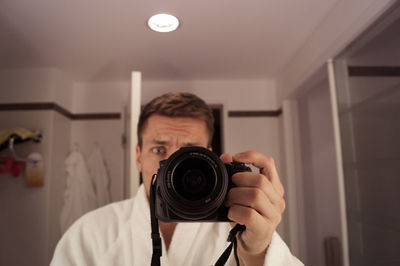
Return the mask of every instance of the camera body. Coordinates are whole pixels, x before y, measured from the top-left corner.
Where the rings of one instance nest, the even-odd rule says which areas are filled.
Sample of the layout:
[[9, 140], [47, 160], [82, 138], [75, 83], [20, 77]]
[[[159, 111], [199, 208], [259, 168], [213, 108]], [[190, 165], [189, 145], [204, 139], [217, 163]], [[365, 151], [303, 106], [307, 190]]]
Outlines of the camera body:
[[228, 209], [224, 204], [225, 198], [227, 197], [229, 189], [234, 186], [230, 178], [237, 172], [251, 172], [251, 169], [242, 163], [234, 162], [225, 164], [220, 160], [216, 154], [205, 148], [194, 146], [192, 147], [184, 147], [180, 149], [173, 154], [166, 160], [161, 161], [157, 174], [157, 178], [152, 186], [155, 186], [155, 200], [154, 202], [155, 214], [158, 219], [165, 222], [173, 222], [230, 221], [227, 217]]

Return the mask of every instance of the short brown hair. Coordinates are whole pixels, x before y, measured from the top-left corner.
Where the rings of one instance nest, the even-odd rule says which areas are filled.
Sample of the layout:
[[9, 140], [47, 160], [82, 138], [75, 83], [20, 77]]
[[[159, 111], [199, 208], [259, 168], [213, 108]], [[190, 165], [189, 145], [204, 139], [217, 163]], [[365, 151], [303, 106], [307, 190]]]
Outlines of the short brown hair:
[[138, 123], [137, 133], [138, 137], [138, 144], [141, 149], [142, 147], [142, 136], [147, 120], [151, 115], [156, 114], [171, 117], [187, 117], [205, 120], [209, 136], [209, 141], [208, 146], [211, 146], [212, 137], [214, 132], [214, 117], [211, 108], [200, 98], [194, 94], [182, 92], [171, 92], [155, 98], [145, 105], [141, 112]]

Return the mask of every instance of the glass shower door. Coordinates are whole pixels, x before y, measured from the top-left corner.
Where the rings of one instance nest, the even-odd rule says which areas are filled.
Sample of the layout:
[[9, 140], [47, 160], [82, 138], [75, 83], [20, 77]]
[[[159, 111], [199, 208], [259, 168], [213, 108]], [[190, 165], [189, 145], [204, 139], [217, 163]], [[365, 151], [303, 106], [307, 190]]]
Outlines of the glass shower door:
[[348, 241], [349, 262], [351, 266], [367, 266], [371, 265], [390, 266], [400, 265], [400, 120], [400, 76], [396, 73], [400, 68], [393, 66], [389, 67], [351, 66], [352, 60], [348, 58], [343, 60], [339, 59], [333, 62], [335, 80], [342, 155], [342, 165], [344, 177]]

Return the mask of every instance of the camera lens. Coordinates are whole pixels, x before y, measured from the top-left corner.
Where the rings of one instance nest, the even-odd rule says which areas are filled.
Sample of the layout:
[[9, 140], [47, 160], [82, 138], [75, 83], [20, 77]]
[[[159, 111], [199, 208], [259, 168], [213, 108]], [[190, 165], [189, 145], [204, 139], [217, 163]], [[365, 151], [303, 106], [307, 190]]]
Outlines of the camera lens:
[[206, 178], [201, 171], [197, 170], [189, 170], [184, 174], [183, 179], [183, 183], [185, 190], [189, 191], [191, 193], [198, 193], [203, 190], [206, 184]]
[[210, 164], [203, 160], [198, 158], [188, 158], [183, 160], [177, 165], [172, 174], [173, 185], [177, 193], [185, 199], [193, 201], [202, 199], [208, 196], [213, 190], [216, 184], [216, 180], [217, 176]]
[[178, 221], [185, 220], [195, 221], [214, 217], [219, 209], [222, 205], [228, 191], [229, 179], [226, 167], [216, 154], [205, 148], [201, 147], [183, 147], [171, 155], [167, 160], [160, 163], [160, 167], [156, 181], [159, 191], [159, 197], [162, 201], [166, 212], [157, 214], [159, 219], [165, 221], [174, 220]]

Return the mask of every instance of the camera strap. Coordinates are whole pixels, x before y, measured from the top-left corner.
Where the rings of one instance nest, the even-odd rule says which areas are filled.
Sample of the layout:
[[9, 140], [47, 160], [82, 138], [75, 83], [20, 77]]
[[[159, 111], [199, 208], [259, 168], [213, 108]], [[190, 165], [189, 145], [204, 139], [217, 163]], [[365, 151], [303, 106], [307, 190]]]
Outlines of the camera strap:
[[155, 215], [155, 187], [154, 183], [156, 176], [156, 174], [154, 174], [151, 181], [150, 188], [150, 206], [151, 230], [152, 230], [151, 234], [153, 250], [152, 258], [151, 262], [151, 266], [160, 266], [160, 258], [162, 255], [162, 243], [159, 231], [158, 222], [158, 220]]
[[215, 264], [215, 266], [224, 266], [229, 257], [233, 247], [234, 253], [234, 255], [237, 266], [239, 266], [240, 265], [239, 260], [237, 253], [237, 234], [244, 231], [246, 229], [245, 225], [236, 224], [230, 231], [227, 241], [231, 243], [219, 258]]

